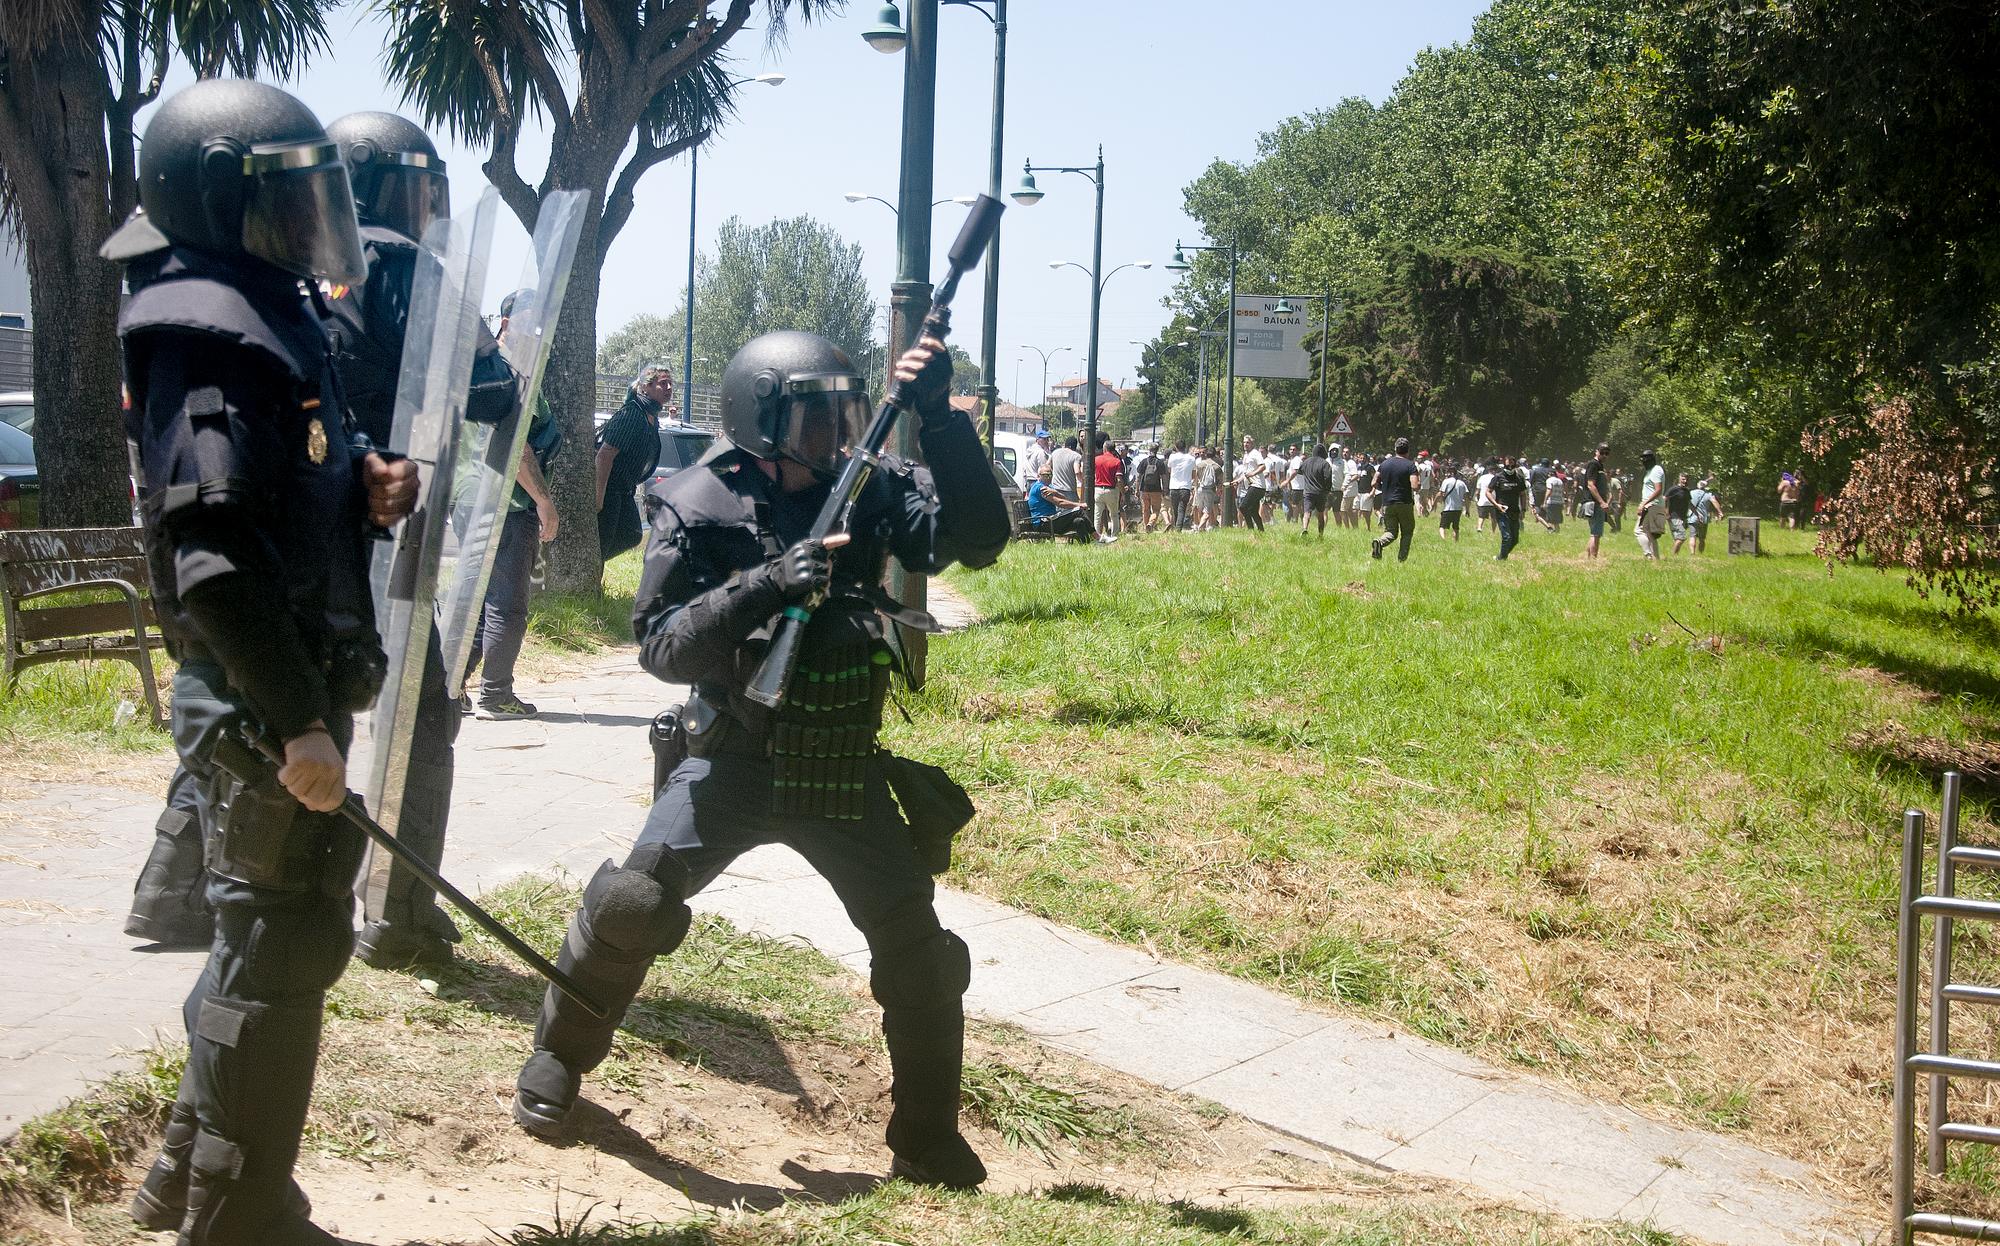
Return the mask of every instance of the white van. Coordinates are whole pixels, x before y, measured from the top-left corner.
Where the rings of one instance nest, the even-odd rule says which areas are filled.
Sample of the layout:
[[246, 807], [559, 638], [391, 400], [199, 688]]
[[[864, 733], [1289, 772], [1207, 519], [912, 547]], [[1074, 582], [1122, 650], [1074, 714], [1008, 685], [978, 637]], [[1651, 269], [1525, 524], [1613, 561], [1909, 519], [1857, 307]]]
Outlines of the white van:
[[1028, 448], [1034, 444], [1034, 439], [1021, 434], [996, 431], [993, 436], [992, 455], [994, 463], [1012, 477], [1024, 493], [1031, 482], [1024, 475]]

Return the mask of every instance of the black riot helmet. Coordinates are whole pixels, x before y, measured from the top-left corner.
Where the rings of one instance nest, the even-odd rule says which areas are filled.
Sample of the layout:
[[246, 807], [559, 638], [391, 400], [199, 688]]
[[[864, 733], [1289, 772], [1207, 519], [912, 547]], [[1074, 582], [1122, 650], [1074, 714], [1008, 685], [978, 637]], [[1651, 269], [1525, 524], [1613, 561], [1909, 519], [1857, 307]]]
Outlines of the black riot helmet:
[[106, 242], [101, 254], [113, 260], [129, 259], [172, 244], [223, 257], [249, 255], [304, 278], [356, 285], [367, 277], [347, 169], [313, 113], [296, 98], [275, 87], [241, 78], [199, 81], [167, 99], [148, 125], [142, 143], [139, 168], [140, 210]]
[[843, 451], [860, 436], [866, 425], [870, 405], [866, 382], [843, 351], [822, 337], [807, 332], [781, 331], [758, 336], [739, 350], [726, 367], [721, 384], [721, 416], [724, 435], [737, 447], [763, 459], [789, 458], [826, 478], [838, 472]]
[[366, 223], [390, 229], [413, 240], [420, 239], [432, 221], [450, 214], [445, 164], [425, 130], [397, 114], [374, 110], [347, 114], [325, 127], [346, 163], [359, 216]]

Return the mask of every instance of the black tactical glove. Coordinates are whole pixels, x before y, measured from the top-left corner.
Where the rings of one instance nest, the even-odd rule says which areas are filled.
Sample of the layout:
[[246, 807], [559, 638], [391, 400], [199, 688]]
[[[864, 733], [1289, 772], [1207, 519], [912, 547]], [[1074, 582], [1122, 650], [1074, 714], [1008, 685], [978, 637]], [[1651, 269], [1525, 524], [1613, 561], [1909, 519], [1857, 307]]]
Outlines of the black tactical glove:
[[827, 589], [831, 580], [833, 553], [823, 542], [809, 539], [794, 544], [782, 553], [769, 567], [772, 582], [787, 601], [805, 600]]
[[910, 407], [928, 422], [949, 418], [951, 412], [949, 397], [955, 367], [947, 349], [939, 349], [928, 360], [912, 382], [905, 383]]

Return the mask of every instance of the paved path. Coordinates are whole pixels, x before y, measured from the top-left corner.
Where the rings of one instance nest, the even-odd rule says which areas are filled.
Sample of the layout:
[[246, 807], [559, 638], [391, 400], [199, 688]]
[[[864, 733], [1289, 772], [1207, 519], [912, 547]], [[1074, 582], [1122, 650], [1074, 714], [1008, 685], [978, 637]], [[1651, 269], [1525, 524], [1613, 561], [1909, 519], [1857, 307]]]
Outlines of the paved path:
[[[1199, 1095], [1273, 1127], [1387, 1169], [1454, 1179], [1514, 1204], [1578, 1217], [1630, 1219], [1727, 1246], [1856, 1241], [1833, 1226], [1856, 1218], [1817, 1188], [1806, 1167], [1727, 1139], [1660, 1123], [1377, 1024], [1318, 1010], [1232, 978], [1159, 960], [968, 894], [944, 891], [939, 903], [946, 924], [964, 934], [976, 960], [968, 1005], [976, 1014], [1021, 1025], [1050, 1044], [1175, 1090]], [[157, 802], [126, 790], [76, 784], [0, 806], [0, 919], [14, 969], [0, 1003], [0, 1136], [125, 1064], [127, 1051], [179, 1033], [178, 1005], [201, 964], [200, 954], [141, 952], [119, 933], [134, 873], [150, 841]], [[650, 770], [644, 727], [669, 696], [620, 656], [585, 675], [532, 689], [543, 717], [523, 723], [468, 722], [460, 739], [448, 872], [470, 891], [558, 865], [581, 877], [628, 846], [642, 819]], [[827, 886], [787, 849], [750, 854], [697, 900], [697, 906], [769, 935], [801, 939], [865, 973], [866, 951]]]

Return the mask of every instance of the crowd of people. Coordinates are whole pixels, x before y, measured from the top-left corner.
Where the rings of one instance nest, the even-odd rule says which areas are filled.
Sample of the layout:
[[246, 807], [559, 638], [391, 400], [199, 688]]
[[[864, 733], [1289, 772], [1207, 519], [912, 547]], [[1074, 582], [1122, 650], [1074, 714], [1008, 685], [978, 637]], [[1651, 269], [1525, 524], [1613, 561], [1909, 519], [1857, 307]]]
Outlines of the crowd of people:
[[[1600, 557], [1605, 531], [1622, 532], [1629, 514], [1636, 544], [1645, 558], [1706, 553], [1711, 526], [1728, 518], [1721, 497], [1705, 472], [1669, 471], [1654, 450], [1639, 454], [1637, 472], [1614, 465], [1608, 443], [1581, 461], [1508, 455], [1438, 456], [1400, 437], [1385, 456], [1332, 441], [1258, 444], [1248, 435], [1228, 467], [1214, 448], [1160, 443], [1121, 444], [1102, 436], [1091, 454], [1074, 434], [1058, 445], [1041, 429], [1023, 464], [1030, 525], [1048, 536], [1107, 543], [1133, 533], [1207, 531], [1231, 522], [1261, 533], [1280, 523], [1297, 525], [1300, 536], [1324, 539], [1327, 527], [1369, 530], [1371, 556], [1380, 559], [1392, 547], [1406, 561], [1421, 520], [1436, 516], [1439, 538], [1460, 541], [1469, 512], [1474, 536], [1492, 532], [1498, 539], [1497, 559], [1508, 559], [1529, 523], [1555, 534], [1570, 520], [1586, 526], [1585, 558]], [[1786, 471], [1777, 490], [1780, 514], [1788, 528], [1804, 523], [1804, 476]], [[1086, 471], [1093, 485], [1094, 503], [1086, 509], [1080, 486]], [[1223, 507], [1225, 488], [1234, 495], [1232, 508]]]

